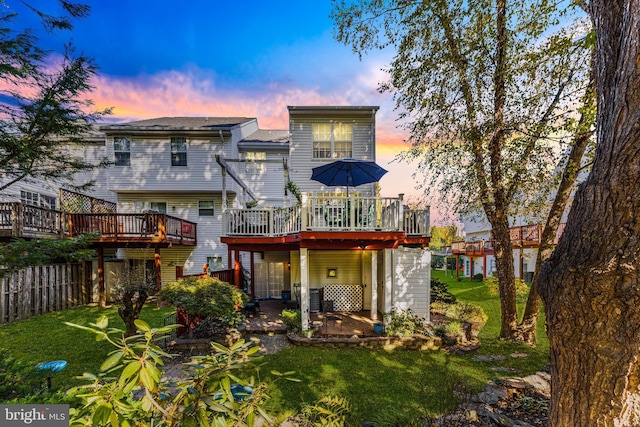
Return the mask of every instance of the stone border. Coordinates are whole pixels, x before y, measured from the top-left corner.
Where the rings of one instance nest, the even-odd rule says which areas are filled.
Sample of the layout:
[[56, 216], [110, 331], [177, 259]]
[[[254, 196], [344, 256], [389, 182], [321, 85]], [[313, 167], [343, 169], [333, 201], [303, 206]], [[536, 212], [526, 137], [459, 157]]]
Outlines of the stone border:
[[337, 348], [360, 348], [392, 350], [400, 349], [417, 350], [424, 351], [439, 350], [442, 345], [442, 341], [440, 337], [417, 336], [405, 337], [350, 337], [344, 338], [334, 337], [312, 338], [301, 337], [294, 334], [288, 333], [287, 337], [292, 344], [301, 346], [314, 347]]

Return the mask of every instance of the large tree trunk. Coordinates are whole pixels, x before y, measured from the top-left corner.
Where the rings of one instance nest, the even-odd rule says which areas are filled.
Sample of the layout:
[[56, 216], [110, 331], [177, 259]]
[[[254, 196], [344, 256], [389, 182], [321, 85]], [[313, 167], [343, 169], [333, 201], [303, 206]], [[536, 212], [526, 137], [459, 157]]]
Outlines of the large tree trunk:
[[513, 259], [513, 250], [511, 244], [508, 219], [505, 213], [501, 212], [502, 213], [491, 221], [493, 237], [493, 242], [496, 265], [496, 272], [498, 279], [501, 313], [501, 325], [500, 338], [507, 339], [512, 339], [517, 327], [517, 319], [515, 277]]
[[598, 145], [592, 174], [577, 192], [564, 235], [554, 253], [541, 269], [539, 291], [546, 304], [548, 334], [551, 346], [552, 398], [550, 406], [550, 426], [640, 426], [640, 278], [638, 270], [640, 266], [640, 184], [640, 60], [640, 0], [593, 0], [589, 6], [597, 35], [596, 64], [596, 83], [599, 109], [597, 120]]
[[538, 292], [539, 280], [539, 273], [542, 265], [551, 255], [555, 246], [555, 238], [563, 215], [579, 174], [582, 159], [593, 133], [593, 119], [590, 112], [594, 102], [595, 83], [594, 56], [591, 57], [589, 87], [583, 98], [583, 108], [587, 109], [581, 115], [575, 137], [573, 138], [571, 150], [564, 168], [561, 181], [548, 214], [538, 251], [533, 279], [524, 312], [522, 320], [518, 326], [515, 338], [532, 346], [536, 345], [537, 341], [536, 336], [537, 322], [541, 304], [541, 299]]

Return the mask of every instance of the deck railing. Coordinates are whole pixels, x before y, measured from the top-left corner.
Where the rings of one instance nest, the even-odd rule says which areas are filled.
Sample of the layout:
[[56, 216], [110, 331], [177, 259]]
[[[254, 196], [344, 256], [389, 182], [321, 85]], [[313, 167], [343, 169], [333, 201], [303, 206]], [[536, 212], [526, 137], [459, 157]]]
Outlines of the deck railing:
[[302, 231], [406, 231], [408, 235], [429, 235], [429, 210], [405, 210], [401, 198], [334, 195], [329, 196], [305, 195], [302, 204], [285, 208], [273, 207], [246, 209], [226, 209], [224, 216], [224, 234], [231, 236], [278, 236], [296, 233]]
[[63, 229], [62, 216], [62, 212], [42, 207], [27, 205], [16, 202], [2, 202], [0, 205], [0, 229], [4, 235], [15, 237], [53, 237], [62, 235]]
[[197, 224], [164, 214], [150, 213], [99, 213], [85, 214], [67, 214], [68, 233], [72, 236], [94, 232], [99, 232], [102, 239], [119, 240], [132, 239], [139, 240], [148, 239], [152, 240], [178, 242], [184, 244], [196, 244]]

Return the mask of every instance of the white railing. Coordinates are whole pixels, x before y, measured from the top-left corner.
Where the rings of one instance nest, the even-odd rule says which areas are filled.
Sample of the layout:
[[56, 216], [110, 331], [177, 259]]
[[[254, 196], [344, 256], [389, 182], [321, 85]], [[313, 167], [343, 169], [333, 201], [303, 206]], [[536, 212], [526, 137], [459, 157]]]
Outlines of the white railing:
[[300, 206], [292, 206], [283, 208], [277, 207], [256, 208], [248, 209], [227, 209], [225, 213], [225, 234], [230, 235], [258, 235], [273, 236], [290, 234], [301, 231]]
[[231, 236], [277, 236], [291, 234], [303, 231], [406, 231], [407, 235], [420, 235], [424, 236], [429, 234], [429, 210], [404, 210], [401, 197], [369, 197], [338, 195], [304, 195], [302, 205], [281, 208], [273, 207], [246, 209], [229, 209], [225, 211], [224, 234]]

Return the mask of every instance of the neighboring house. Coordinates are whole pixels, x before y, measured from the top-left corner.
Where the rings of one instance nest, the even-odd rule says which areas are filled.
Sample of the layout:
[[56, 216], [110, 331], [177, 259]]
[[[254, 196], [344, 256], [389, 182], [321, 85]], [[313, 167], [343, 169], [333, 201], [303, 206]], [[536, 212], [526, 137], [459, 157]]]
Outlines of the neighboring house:
[[[472, 279], [475, 274], [482, 274], [485, 278], [494, 274], [496, 267], [494, 251], [492, 241], [491, 226], [482, 213], [463, 216], [461, 228], [464, 241], [454, 242], [451, 247], [452, 254], [456, 256], [457, 276], [463, 276]], [[536, 223], [522, 216], [510, 217], [510, 232], [513, 251], [515, 276], [529, 283], [532, 281], [544, 225]], [[556, 233], [555, 244], [564, 230], [566, 222], [566, 213]]]
[[[411, 308], [420, 316], [429, 318], [430, 253], [426, 249], [429, 242], [429, 210], [407, 210], [401, 197], [377, 197], [374, 183], [351, 188], [326, 186], [311, 180], [311, 168], [345, 157], [375, 161], [375, 116], [379, 107], [364, 106], [308, 107], [293, 106], [289, 108], [289, 130], [260, 130], [256, 118], [192, 117], [170, 117], [101, 126], [102, 141], [83, 150], [85, 160], [108, 158], [113, 165], [81, 179], [95, 179], [97, 184], [86, 196], [65, 192], [58, 206], [65, 210], [64, 229], [69, 236], [99, 230], [102, 236], [94, 241], [100, 257], [93, 267], [93, 283], [102, 303], [109, 298], [109, 287], [125, 261], [144, 266], [160, 285], [186, 275], [202, 274], [205, 264], [209, 273], [224, 277], [259, 298], [281, 298], [283, 292], [299, 302], [304, 313], [320, 309], [322, 299], [333, 301], [335, 310], [370, 310], [372, 319], [395, 308]], [[301, 204], [291, 188], [300, 189]], [[303, 316], [304, 327], [308, 326], [308, 316]]]

